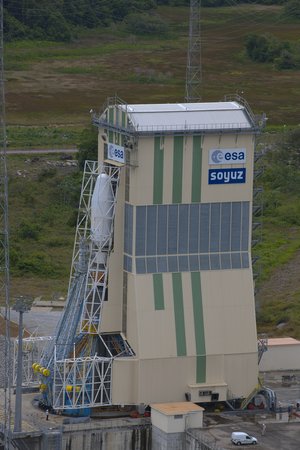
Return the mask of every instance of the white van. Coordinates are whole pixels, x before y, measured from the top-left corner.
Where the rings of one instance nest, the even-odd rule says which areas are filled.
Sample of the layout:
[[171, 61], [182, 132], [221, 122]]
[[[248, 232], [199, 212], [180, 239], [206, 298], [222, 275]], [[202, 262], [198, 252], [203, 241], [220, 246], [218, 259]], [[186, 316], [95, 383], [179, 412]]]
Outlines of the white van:
[[255, 437], [251, 436], [244, 432], [233, 432], [231, 436], [231, 441], [236, 445], [240, 445], [257, 444], [257, 440]]

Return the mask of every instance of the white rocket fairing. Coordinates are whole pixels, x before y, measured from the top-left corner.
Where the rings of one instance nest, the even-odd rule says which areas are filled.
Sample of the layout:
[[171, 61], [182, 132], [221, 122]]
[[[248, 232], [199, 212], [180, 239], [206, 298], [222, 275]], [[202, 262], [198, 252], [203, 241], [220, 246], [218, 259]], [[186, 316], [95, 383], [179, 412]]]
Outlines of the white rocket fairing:
[[92, 240], [98, 244], [102, 248], [106, 246], [107, 242], [111, 235], [111, 231], [114, 208], [114, 197], [110, 177], [105, 173], [101, 173], [97, 178], [91, 202], [91, 234]]

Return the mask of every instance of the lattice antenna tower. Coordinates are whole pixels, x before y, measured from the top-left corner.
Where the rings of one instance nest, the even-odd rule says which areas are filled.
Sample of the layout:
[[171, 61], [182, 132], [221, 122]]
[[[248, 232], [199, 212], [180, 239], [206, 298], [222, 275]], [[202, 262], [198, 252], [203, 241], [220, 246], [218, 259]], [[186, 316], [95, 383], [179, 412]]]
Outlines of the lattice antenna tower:
[[186, 87], [185, 102], [199, 102], [201, 99], [200, 91], [201, 92], [202, 75], [201, 52], [200, 20], [200, 16], [201, 0], [190, 0], [189, 34], [188, 53], [186, 75]]
[[2, 406], [4, 410], [4, 415], [3, 422], [0, 426], [4, 448], [6, 450], [11, 448], [11, 371], [12, 367], [11, 362], [10, 321], [9, 283], [9, 242], [8, 209], [8, 183], [6, 153], [6, 134], [5, 111], [4, 69], [4, 59], [3, 52], [4, 48], [3, 41], [3, 0], [0, 0], [0, 305], [5, 305], [5, 333], [4, 342], [1, 341], [0, 356], [4, 362], [4, 371], [1, 384], [2, 391], [4, 396]]

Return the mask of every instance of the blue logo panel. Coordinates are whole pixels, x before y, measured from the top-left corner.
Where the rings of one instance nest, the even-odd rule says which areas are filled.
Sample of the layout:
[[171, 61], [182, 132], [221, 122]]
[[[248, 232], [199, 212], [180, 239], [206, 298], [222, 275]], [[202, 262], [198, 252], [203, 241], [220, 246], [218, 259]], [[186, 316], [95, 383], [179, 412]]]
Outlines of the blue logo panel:
[[246, 181], [246, 168], [235, 168], [231, 169], [209, 169], [208, 176], [208, 184], [234, 184], [245, 183]]

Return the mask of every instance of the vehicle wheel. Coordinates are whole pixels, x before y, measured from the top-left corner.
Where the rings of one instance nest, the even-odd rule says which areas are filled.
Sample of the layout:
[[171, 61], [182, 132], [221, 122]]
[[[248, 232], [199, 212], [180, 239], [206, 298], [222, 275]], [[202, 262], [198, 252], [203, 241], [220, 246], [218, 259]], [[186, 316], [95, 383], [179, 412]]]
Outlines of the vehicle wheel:
[[241, 444], [241, 442], [237, 442], [237, 445], [240, 446]]
[[253, 445], [256, 445], [258, 443], [255, 441], [254, 440]]

